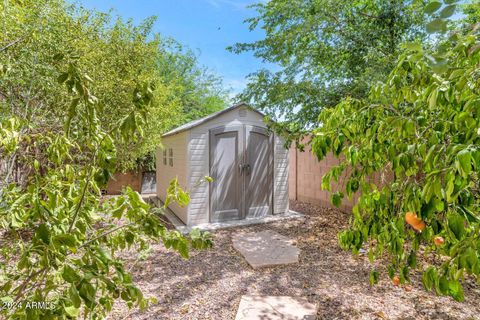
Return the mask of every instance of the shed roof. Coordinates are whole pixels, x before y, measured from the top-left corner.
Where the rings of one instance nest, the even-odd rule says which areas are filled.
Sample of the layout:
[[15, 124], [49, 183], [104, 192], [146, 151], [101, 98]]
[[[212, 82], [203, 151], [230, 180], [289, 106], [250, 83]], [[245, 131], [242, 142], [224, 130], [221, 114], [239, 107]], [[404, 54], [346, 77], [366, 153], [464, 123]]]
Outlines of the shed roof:
[[220, 116], [221, 115], [243, 106], [246, 107], [262, 116], [266, 116], [264, 114], [242, 102], [243, 103], [236, 104], [232, 106], [211, 114], [199, 119], [197, 119], [182, 125], [162, 135], [162, 137], [165, 137], [174, 135], [200, 125], [211, 120]]

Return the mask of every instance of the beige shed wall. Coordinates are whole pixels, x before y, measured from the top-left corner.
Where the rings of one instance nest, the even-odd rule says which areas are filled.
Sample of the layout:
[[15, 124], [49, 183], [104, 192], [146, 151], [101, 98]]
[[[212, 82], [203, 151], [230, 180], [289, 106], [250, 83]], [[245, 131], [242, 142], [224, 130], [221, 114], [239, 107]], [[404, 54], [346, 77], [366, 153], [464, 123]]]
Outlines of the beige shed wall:
[[289, 209], [289, 150], [285, 146], [285, 141], [282, 137], [275, 135], [274, 140], [274, 174], [273, 197], [273, 210], [274, 214], [286, 213]]
[[[157, 191], [157, 195], [164, 203], [166, 196], [166, 191], [169, 185], [170, 181], [176, 177], [178, 178], [179, 184], [184, 189], [188, 188], [187, 179], [188, 174], [187, 161], [187, 144], [188, 132], [182, 132], [175, 135], [163, 138], [162, 142], [163, 146], [167, 151], [167, 164], [164, 166], [163, 159], [163, 148], [157, 148], [156, 159], [156, 171]], [[188, 222], [188, 214], [187, 216], [188, 206], [181, 207], [176, 203], [172, 203], [169, 207], [186, 225]], [[173, 166], [170, 166], [169, 161], [169, 148], [173, 148]]]

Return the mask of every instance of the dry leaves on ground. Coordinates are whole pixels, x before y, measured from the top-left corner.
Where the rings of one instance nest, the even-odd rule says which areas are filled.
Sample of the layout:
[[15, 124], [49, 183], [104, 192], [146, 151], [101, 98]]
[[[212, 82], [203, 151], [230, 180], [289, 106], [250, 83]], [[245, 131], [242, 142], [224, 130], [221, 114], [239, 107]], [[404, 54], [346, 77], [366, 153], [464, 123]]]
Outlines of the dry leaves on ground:
[[[480, 288], [469, 281], [465, 286], [465, 302], [459, 303], [448, 297], [439, 297], [423, 289], [420, 274], [413, 275], [411, 285], [395, 287], [385, 275], [386, 261], [377, 261], [374, 266], [383, 273], [383, 279], [374, 288], [369, 285], [369, 273], [372, 267], [365, 255], [354, 256], [338, 247], [337, 234], [347, 223], [349, 215], [335, 209], [294, 202], [290, 208], [306, 214], [304, 218], [279, 221], [267, 224], [215, 231], [215, 248], [208, 251], [193, 252], [190, 260], [184, 260], [177, 254], [167, 250], [160, 244], [154, 245], [152, 255], [136, 265], [133, 272], [135, 280], [146, 296], [156, 296], [159, 302], [143, 312], [136, 310], [128, 311], [125, 306], [117, 305], [110, 319], [234, 319], [241, 296], [245, 294], [303, 296], [318, 305], [318, 319], [480, 319]], [[301, 251], [300, 264], [253, 270], [232, 247], [231, 235], [247, 228], [249, 231], [270, 229], [294, 239]]]

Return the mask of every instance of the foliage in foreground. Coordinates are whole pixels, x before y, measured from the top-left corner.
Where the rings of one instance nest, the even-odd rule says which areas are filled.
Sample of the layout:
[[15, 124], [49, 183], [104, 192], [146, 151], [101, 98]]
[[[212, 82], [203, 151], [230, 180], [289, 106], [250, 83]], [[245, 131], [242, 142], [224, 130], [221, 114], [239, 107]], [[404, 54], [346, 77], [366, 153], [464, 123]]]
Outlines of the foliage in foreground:
[[[105, 35], [96, 29], [97, 23], [86, 16], [71, 17], [63, 6], [55, 7], [58, 1], [39, 2], [37, 7], [30, 1], [14, 2], [4, 1], [0, 6], [12, 16], [2, 21], [8, 32], [2, 33], [0, 73], [0, 287], [1, 316], [14, 319], [63, 319], [81, 317], [96, 319], [105, 317], [117, 300], [122, 300], [130, 307], [145, 308], [152, 299], [143, 296], [125, 265], [125, 255], [134, 252], [140, 257], [148, 252], [149, 243], [161, 241], [168, 248], [172, 248], [186, 258], [191, 248], [208, 248], [212, 243], [209, 235], [195, 231], [188, 237], [167, 229], [137, 193], [128, 188], [120, 197], [101, 198], [101, 190], [118, 167], [119, 149], [141, 139], [149, 115], [154, 113], [161, 122], [171, 106], [165, 96], [171, 85], [141, 72], [150, 66], [152, 55], [144, 53], [156, 45], [145, 42], [140, 30], [117, 25]], [[101, 50], [131, 43], [123, 48], [127, 57], [138, 51], [138, 56], [123, 60], [108, 59]], [[182, 203], [186, 200], [177, 189], [169, 198]], [[127, 64], [139, 58], [136, 70]], [[121, 99], [121, 104], [113, 106], [117, 98]], [[103, 61], [92, 68], [93, 61]], [[135, 38], [119, 40], [122, 36]], [[117, 82], [110, 81], [117, 75]], [[71, 32], [62, 35], [61, 30]], [[95, 77], [88, 73], [93, 70]]]
[[[166, 247], [175, 249], [184, 257], [188, 257], [189, 247], [204, 248], [211, 246], [209, 235], [195, 232], [187, 239], [178, 232], [167, 230], [158, 217], [150, 211], [148, 206], [137, 193], [128, 188], [122, 196], [101, 200], [101, 188], [115, 169], [116, 149], [112, 137], [130, 139], [137, 131], [148, 105], [152, 100], [152, 91], [149, 84], [140, 84], [132, 94], [131, 110], [128, 116], [107, 131], [96, 114], [99, 107], [98, 100], [89, 89], [90, 78], [79, 70], [74, 62], [70, 62], [66, 77], [62, 77], [59, 81], [64, 82], [72, 98], [70, 107], [63, 106], [65, 122], [63, 127], [38, 128], [24, 119], [12, 118], [0, 123], [0, 153], [9, 166], [15, 157], [31, 170], [23, 183], [5, 183], [11, 171], [2, 176], [3, 187], [0, 191], [0, 222], [2, 237], [0, 256], [0, 288], [2, 305], [12, 308], [3, 308], [0, 312], [12, 318], [42, 319], [76, 317], [82, 314], [87, 317], [100, 318], [109, 312], [117, 299], [122, 299], [131, 307], [135, 306], [146, 307], [149, 301], [135, 285], [129, 271], [125, 268], [121, 253], [124, 249], [146, 252], [150, 241], [162, 241]], [[25, 308], [25, 302], [48, 302], [47, 308], [31, 309]]]
[[[320, 117], [322, 127], [315, 130], [313, 149], [320, 160], [329, 152], [343, 156], [344, 161], [323, 178], [322, 187], [329, 189], [331, 180], [346, 174], [345, 192], [348, 197], [359, 191], [362, 195], [354, 207], [351, 226], [339, 235], [340, 245], [355, 252], [367, 247], [371, 261], [387, 252], [392, 259], [388, 270], [389, 276], [396, 282], [404, 283], [408, 281], [410, 272], [416, 269], [422, 270], [424, 287], [460, 301], [464, 299], [462, 283], [469, 275], [478, 282], [480, 277], [480, 75], [478, 67], [480, 60], [480, 43], [477, 25], [466, 34], [462, 31], [451, 34], [434, 52], [427, 52], [419, 43], [406, 43], [406, 49], [386, 82], [374, 88], [369, 99], [347, 99], [331, 109], [323, 111]], [[381, 172], [386, 178], [383, 185], [373, 185], [368, 178], [375, 172]], [[441, 31], [445, 26], [440, 17], [430, 28], [430, 32]], [[417, 256], [423, 254], [428, 256], [429, 265], [417, 265]], [[344, 196], [342, 192], [332, 193], [332, 201], [338, 205]], [[380, 275], [373, 270], [370, 282], [375, 283]], [[433, 11], [441, 7], [440, 2]]]

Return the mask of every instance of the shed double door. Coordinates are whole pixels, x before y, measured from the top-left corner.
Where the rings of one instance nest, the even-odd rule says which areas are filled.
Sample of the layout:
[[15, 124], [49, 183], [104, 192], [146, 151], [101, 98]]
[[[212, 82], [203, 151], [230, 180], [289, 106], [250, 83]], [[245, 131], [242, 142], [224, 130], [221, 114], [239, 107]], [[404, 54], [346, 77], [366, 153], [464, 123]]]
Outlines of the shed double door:
[[214, 179], [210, 186], [210, 221], [215, 222], [262, 217], [272, 213], [273, 165], [273, 136], [264, 128], [247, 125], [240, 126], [224, 126], [210, 130], [210, 176]]

